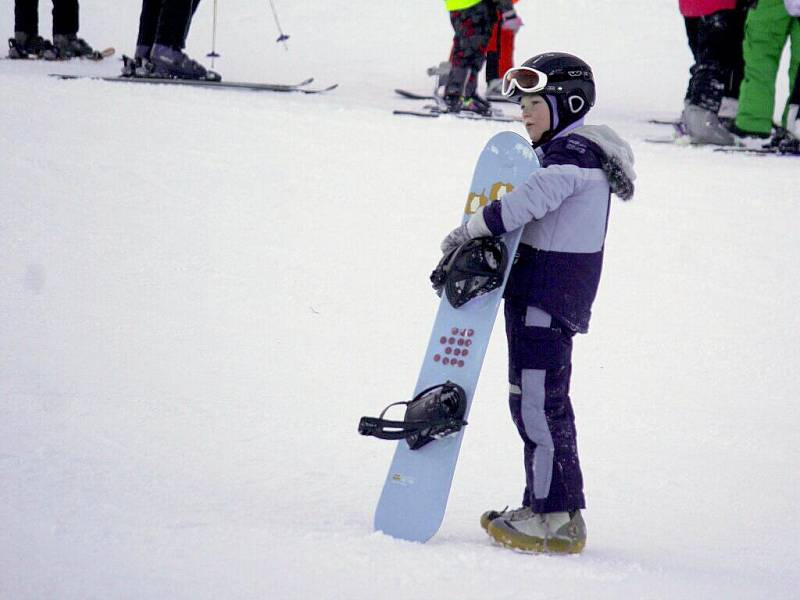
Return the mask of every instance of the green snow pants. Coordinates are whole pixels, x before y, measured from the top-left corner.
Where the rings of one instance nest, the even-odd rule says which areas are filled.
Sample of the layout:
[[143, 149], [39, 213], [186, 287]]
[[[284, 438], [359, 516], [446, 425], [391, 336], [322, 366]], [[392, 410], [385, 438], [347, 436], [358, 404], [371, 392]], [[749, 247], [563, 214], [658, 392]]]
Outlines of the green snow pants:
[[[775, 105], [775, 84], [782, 52], [787, 40], [791, 38], [791, 57], [789, 73], [789, 87], [791, 91], [800, 60], [800, 24], [797, 18], [789, 16], [785, 8], [783, 0], [759, 0], [757, 7], [749, 11], [745, 26], [745, 36], [743, 44], [743, 52], [745, 64], [744, 77], [741, 85], [736, 122], [736, 127], [744, 131], [763, 134], [770, 134], [773, 123], [772, 119]], [[782, 118], [785, 122], [786, 108]]]

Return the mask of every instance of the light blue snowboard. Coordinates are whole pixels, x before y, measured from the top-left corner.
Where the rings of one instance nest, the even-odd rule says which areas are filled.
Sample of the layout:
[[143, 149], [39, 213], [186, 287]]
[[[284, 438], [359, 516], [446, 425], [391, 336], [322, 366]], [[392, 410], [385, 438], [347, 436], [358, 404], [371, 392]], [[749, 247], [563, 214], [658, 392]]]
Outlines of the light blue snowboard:
[[[464, 432], [464, 428], [457, 433], [429, 443], [418, 450], [411, 450], [405, 440], [399, 440], [375, 514], [374, 529], [398, 538], [424, 543], [434, 535], [442, 522]], [[443, 293], [413, 396], [431, 386], [451, 381], [461, 386], [466, 393], [467, 402], [466, 421], [468, 416], [484, 357], [505, 285], [505, 279], [502, 287], [470, 301], [458, 309], [453, 308]], [[463, 219], [467, 220], [481, 205], [499, 199], [502, 195], [523, 182], [539, 164], [529, 142], [513, 132], [503, 132], [494, 136], [488, 141], [479, 158], [467, 198]], [[509, 255], [508, 276], [521, 234], [521, 229], [503, 236]]]

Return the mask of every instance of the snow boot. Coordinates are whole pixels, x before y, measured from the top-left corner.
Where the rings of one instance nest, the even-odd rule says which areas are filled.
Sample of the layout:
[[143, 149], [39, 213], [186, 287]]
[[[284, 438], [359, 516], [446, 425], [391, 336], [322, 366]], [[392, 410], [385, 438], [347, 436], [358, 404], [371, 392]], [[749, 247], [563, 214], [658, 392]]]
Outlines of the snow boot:
[[496, 518], [489, 524], [488, 533], [499, 544], [513, 549], [535, 553], [576, 554], [582, 551], [586, 542], [586, 527], [580, 509], [572, 512], [532, 513], [519, 513], [514, 516]]
[[53, 45], [56, 51], [56, 55], [54, 58], [62, 59], [81, 58], [94, 56], [95, 52], [93, 48], [83, 39], [78, 37], [74, 34], [63, 35], [61, 34], [55, 34], [53, 37]]
[[688, 104], [682, 113], [681, 120], [684, 125], [688, 134], [694, 143], [703, 144], [709, 144], [725, 146], [734, 145], [735, 141], [733, 134], [721, 124], [717, 114], [712, 111], [693, 104]]
[[13, 59], [26, 59], [31, 56], [36, 57], [42, 57], [46, 51], [52, 51], [52, 46], [51, 42], [42, 38], [41, 36], [28, 34], [24, 32], [15, 32], [14, 37], [8, 40], [9, 47], [8, 58]]
[[509, 510], [507, 506], [500, 511], [490, 510], [483, 513], [480, 518], [480, 524], [483, 529], [488, 531], [489, 524], [495, 519], [500, 518], [518, 519], [523, 515], [528, 516], [532, 515], [530, 507], [522, 507]]
[[193, 60], [180, 50], [157, 44], [153, 48], [151, 58], [154, 68], [153, 76], [163, 78], [217, 81], [221, 81], [221, 76], [217, 73], [207, 69], [197, 62]]

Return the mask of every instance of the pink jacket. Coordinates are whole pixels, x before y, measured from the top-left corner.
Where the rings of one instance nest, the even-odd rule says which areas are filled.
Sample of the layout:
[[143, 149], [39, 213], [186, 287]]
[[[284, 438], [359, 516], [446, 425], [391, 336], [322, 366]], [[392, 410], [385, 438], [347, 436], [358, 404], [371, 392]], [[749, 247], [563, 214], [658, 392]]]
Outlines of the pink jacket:
[[732, 9], [736, 8], [736, 0], [679, 0], [679, 6], [681, 14], [685, 17], [699, 17], [708, 15], [721, 10]]

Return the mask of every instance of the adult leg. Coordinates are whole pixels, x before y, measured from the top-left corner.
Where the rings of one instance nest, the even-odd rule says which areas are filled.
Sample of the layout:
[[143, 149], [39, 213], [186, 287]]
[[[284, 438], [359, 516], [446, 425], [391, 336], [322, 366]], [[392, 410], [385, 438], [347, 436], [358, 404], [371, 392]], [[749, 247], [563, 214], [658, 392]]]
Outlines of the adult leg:
[[739, 133], [768, 137], [772, 129], [775, 98], [775, 82], [782, 52], [789, 31], [791, 19], [786, 11], [782, 0], [760, 0], [755, 8], [749, 11], [745, 25], [745, 37], [743, 47], [745, 65], [744, 76], [741, 85], [735, 127]]
[[38, 0], [15, 0], [15, 22], [14, 31], [27, 34], [32, 37], [38, 36]]
[[499, 22], [495, 22], [491, 32], [487, 46], [486, 54], [485, 77], [488, 86], [495, 80], [499, 78], [500, 38], [501, 28]]
[[700, 18], [697, 39], [697, 59], [692, 76], [689, 99], [690, 103], [716, 113], [719, 111], [721, 101], [734, 66], [735, 60], [731, 52], [732, 47], [735, 47], [737, 38], [735, 23], [736, 10], [722, 10]]
[[189, 57], [183, 52], [184, 42], [192, 15], [197, 6], [196, 0], [163, 0], [151, 56], [155, 76], [188, 79], [221, 80], [219, 74], [209, 71], [203, 66]]
[[180, 48], [183, 49], [185, 48], [186, 42], [191, 24], [195, 13], [200, 2], [200, 0], [192, 0], [192, 4], [191, 13], [189, 18], [186, 24], [181, 42]]
[[[789, 25], [789, 36], [791, 43], [791, 51], [789, 69], [789, 88], [790, 94], [783, 112], [783, 122], [789, 127], [788, 121], [790, 108], [792, 105], [797, 106], [800, 102], [800, 18], [792, 18]], [[795, 121], [795, 128], [799, 125]]]
[[498, 76], [502, 79], [506, 72], [514, 66], [514, 44], [517, 31], [502, 28], [498, 26], [500, 29], [498, 55], [499, 53]]
[[452, 66], [445, 89], [445, 96], [454, 97], [462, 96], [468, 98], [474, 95], [477, 87], [477, 75], [480, 71], [485, 60], [487, 47], [493, 26], [497, 19], [497, 11], [495, 5], [489, 0], [485, 0], [479, 4], [461, 11], [454, 11], [450, 13], [451, 23], [454, 29], [453, 50], [451, 62]]
[[180, 49], [192, 15], [193, 0], [162, 0], [155, 40], [156, 44], [175, 49]]
[[59, 35], [62, 36], [72, 36], [76, 35], [79, 29], [79, 7], [78, 0], [53, 0], [52, 20], [53, 28], [53, 36]]
[[695, 66], [698, 62], [697, 43], [698, 32], [700, 17], [684, 17], [684, 24], [687, 37], [687, 41], [693, 58], [693, 62], [690, 68], [690, 77], [685, 96], [685, 101], [688, 102], [692, 92], [692, 84]]
[[140, 14], [139, 29], [137, 39], [137, 56], [149, 56], [150, 51], [155, 41], [162, 4], [162, 0], [143, 0], [142, 5], [142, 9]]

